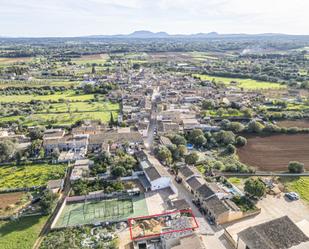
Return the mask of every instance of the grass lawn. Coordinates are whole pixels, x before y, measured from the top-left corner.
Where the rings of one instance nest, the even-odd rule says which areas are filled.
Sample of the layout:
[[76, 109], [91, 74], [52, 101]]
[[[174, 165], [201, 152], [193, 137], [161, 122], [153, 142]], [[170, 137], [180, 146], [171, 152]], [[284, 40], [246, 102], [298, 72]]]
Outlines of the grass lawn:
[[299, 194], [302, 200], [309, 204], [309, 177], [286, 177], [284, 178], [280, 178], [280, 181], [285, 185], [289, 192], [290, 191], [295, 192]]
[[64, 164], [59, 165], [39, 164], [32, 164], [34, 165], [16, 166], [0, 166], [0, 173], [1, 176], [0, 181], [0, 189], [18, 188], [36, 186], [41, 186], [46, 184], [48, 180], [54, 179], [58, 179], [63, 177], [67, 166]]
[[202, 80], [207, 80], [212, 81], [213, 79], [217, 82], [221, 82], [227, 85], [230, 85], [231, 81], [234, 81], [238, 83], [238, 87], [250, 90], [259, 89], [276, 89], [285, 88], [287, 87], [278, 83], [267, 82], [263, 81], [258, 81], [250, 79], [231, 78], [221, 77], [212, 76], [199, 74], [193, 74], [193, 76], [198, 77]]
[[49, 101], [58, 101], [61, 99], [72, 101], [86, 101], [94, 99], [94, 95], [92, 94], [88, 94], [76, 95], [74, 91], [68, 90], [69, 91], [61, 92], [56, 92], [55, 94], [45, 95], [25, 95], [27, 94], [21, 95], [1, 95], [0, 98], [0, 102], [6, 103], [15, 102], [29, 102], [32, 100]]
[[48, 218], [48, 216], [34, 216], [32, 217], [24, 217], [17, 221], [0, 221], [0, 249], [31, 249], [33, 246], [41, 230]]

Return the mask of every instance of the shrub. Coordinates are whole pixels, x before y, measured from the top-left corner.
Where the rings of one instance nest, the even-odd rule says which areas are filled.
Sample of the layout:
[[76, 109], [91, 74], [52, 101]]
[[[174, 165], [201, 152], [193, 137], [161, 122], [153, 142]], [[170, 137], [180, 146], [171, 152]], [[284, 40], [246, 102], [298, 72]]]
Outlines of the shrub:
[[290, 173], [303, 173], [304, 171], [304, 164], [296, 161], [291, 161], [288, 166], [288, 169]]

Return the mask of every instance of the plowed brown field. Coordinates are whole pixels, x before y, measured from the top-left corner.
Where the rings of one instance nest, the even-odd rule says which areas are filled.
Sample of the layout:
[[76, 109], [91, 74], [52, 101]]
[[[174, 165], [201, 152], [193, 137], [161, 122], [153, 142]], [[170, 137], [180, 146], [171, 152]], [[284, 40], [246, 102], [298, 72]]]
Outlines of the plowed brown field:
[[242, 148], [238, 149], [238, 153], [240, 161], [248, 165], [256, 167], [258, 170], [271, 171], [287, 171], [287, 166], [290, 161], [298, 161], [304, 163], [307, 170], [309, 170], [309, 134], [297, 134], [295, 135], [276, 135], [264, 137], [252, 137], [248, 138], [248, 142], [246, 146]]

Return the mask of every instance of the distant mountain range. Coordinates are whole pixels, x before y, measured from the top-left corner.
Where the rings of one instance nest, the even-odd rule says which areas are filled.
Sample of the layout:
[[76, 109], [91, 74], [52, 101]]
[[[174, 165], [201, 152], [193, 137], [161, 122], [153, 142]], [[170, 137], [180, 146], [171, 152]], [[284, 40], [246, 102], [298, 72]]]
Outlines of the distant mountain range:
[[[205, 38], [214, 39], [219, 38], [217, 39], [224, 38], [249, 38], [253, 39], [274, 38], [294, 38], [298, 39], [301, 38], [309, 39], [309, 35], [292, 35], [276, 33], [252, 34], [220, 34], [216, 32], [205, 33], [187, 34], [169, 34], [165, 32], [153, 32], [146, 30], [141, 30], [128, 34], [106, 35], [91, 35], [87, 36], [69, 37], [44, 37], [47, 38], [102, 38], [106, 39], [110, 38], [110, 39], [114, 38], [135, 39], [153, 39], [158, 38], [156, 39], [177, 38]], [[0, 34], [0, 38], [36, 38], [34, 37], [15, 37], [1, 36]], [[42, 38], [41, 36], [37, 38]]]
[[139, 30], [141, 31], [136, 31], [130, 34], [108, 35], [97, 35], [85, 36], [83, 37], [92, 38], [139, 38], [143, 39], [154, 38], [224, 38], [251, 37], [303, 37], [307, 37], [309, 36], [303, 35], [291, 35], [276, 33], [253, 34], [220, 34], [216, 32], [205, 33], [187, 34], [172, 34], [172, 35], [165, 32], [153, 32], [145, 30]]

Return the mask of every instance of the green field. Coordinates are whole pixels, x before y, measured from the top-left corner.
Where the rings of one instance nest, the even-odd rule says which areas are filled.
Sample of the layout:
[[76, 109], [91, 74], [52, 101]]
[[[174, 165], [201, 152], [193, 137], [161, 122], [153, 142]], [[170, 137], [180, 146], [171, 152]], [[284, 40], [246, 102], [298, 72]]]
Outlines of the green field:
[[288, 177], [284, 178], [280, 178], [280, 181], [287, 187], [288, 191], [292, 191], [297, 193], [300, 195], [301, 199], [308, 203], [309, 205], [309, 177]]
[[64, 100], [73, 101], [86, 101], [94, 99], [94, 94], [84, 94], [78, 95], [73, 91], [67, 90], [69, 91], [61, 92], [56, 92], [55, 94], [45, 95], [29, 95], [25, 94], [17, 95], [1, 95], [0, 98], [0, 102], [6, 103], [23, 102], [30, 102], [31, 100], [50, 101], [58, 101], [62, 99]]
[[148, 215], [148, 211], [147, 206], [145, 199], [143, 195], [130, 199], [126, 199], [122, 200], [114, 199], [78, 203], [74, 203], [66, 205], [61, 214], [56, 224], [56, 227], [63, 227], [72, 226], [80, 224], [89, 224], [98, 222], [111, 221], [116, 221], [125, 220], [129, 218], [139, 216]]
[[92, 64], [104, 64], [107, 60], [109, 58], [108, 54], [96, 54], [92, 55], [86, 55], [79, 58], [74, 59], [71, 61], [77, 64], [77, 65]]
[[79, 81], [59, 80], [49, 80], [38, 79], [30, 81], [12, 80], [1, 80], [0, 83], [0, 88], [15, 87], [39, 87], [37, 88], [44, 86], [56, 86], [60, 87], [61, 86], [66, 87], [77, 86], [81, 84], [81, 82]]
[[111, 112], [116, 121], [118, 115], [119, 109], [119, 103], [103, 102], [69, 102], [67, 103], [57, 103], [45, 104], [43, 110], [39, 113], [35, 113], [25, 116], [20, 115], [4, 117], [0, 117], [0, 123], [13, 122], [19, 122], [26, 126], [45, 125], [71, 125], [80, 120], [99, 120], [106, 124], [110, 119]]
[[55, 179], [59, 179], [63, 177], [65, 173], [67, 165], [63, 164], [59, 165], [59, 164], [55, 165], [43, 164], [32, 164], [34, 165], [16, 166], [0, 166], [0, 190], [2, 189], [19, 188], [37, 186], [41, 186], [46, 184], [48, 180]]
[[19, 220], [15, 221], [0, 221], [0, 249], [31, 249], [33, 246], [41, 230], [48, 218], [48, 216], [34, 216], [30, 217], [24, 217]]
[[262, 81], [258, 81], [250, 79], [229, 78], [223, 77], [219, 77], [206, 75], [198, 74], [193, 74], [193, 76], [198, 77], [202, 80], [207, 80], [211, 81], [214, 80], [217, 82], [221, 82], [227, 85], [230, 85], [231, 81], [234, 81], [238, 83], [237, 87], [243, 88], [248, 90], [269, 89], [277, 89], [286, 88], [286, 86], [276, 83]]

